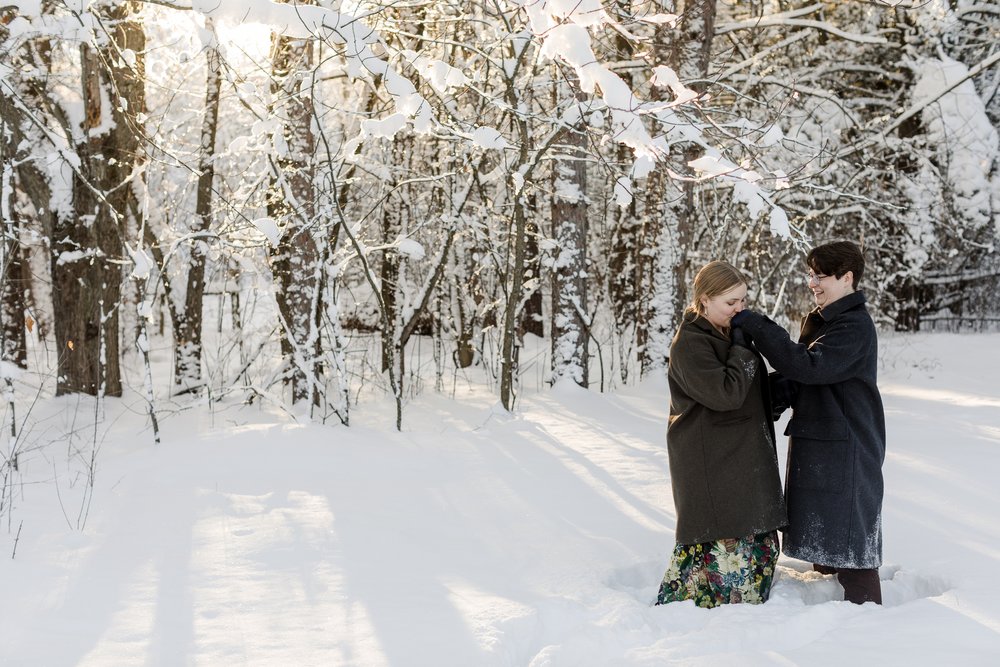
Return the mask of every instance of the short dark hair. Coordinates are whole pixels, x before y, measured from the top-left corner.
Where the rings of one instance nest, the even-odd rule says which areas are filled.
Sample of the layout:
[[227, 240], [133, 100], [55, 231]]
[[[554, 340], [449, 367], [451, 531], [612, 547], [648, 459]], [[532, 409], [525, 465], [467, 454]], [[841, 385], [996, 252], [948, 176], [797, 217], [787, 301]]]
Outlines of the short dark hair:
[[852, 287], [856, 290], [864, 274], [865, 262], [862, 251], [857, 244], [847, 241], [839, 241], [817, 246], [808, 253], [806, 260], [807, 265], [815, 272], [840, 278], [848, 272], [852, 272]]

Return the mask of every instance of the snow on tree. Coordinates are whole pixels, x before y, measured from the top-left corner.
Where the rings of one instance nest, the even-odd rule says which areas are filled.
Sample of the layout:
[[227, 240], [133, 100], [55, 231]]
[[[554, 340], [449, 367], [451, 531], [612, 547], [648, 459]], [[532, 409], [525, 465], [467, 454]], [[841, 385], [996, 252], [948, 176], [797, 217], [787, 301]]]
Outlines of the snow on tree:
[[[60, 371], [60, 391], [116, 392], [114, 368], [134, 339], [141, 354], [155, 349], [159, 323], [173, 348], [173, 377], [148, 379], [209, 396], [308, 403], [312, 417], [347, 420], [352, 396], [371, 390], [393, 394], [400, 424], [407, 396], [422, 389], [422, 339], [429, 340], [438, 390], [447, 367], [482, 364], [494, 379], [503, 405], [513, 410], [524, 377], [526, 331], [541, 336], [546, 379], [569, 378], [585, 387], [632, 381], [638, 374], [662, 372], [694, 268], [711, 259], [729, 259], [749, 273], [755, 306], [780, 319], [797, 316], [807, 302], [798, 278], [805, 246], [836, 237], [862, 241], [872, 262], [867, 288], [883, 321], [904, 328], [991, 309], [983, 295], [997, 278], [997, 60], [988, 38], [998, 18], [975, 3], [813, 3], [792, 7], [690, 0], [661, 4], [613, 0], [511, 0], [503, 2], [373, 3], [159, 0], [155, 3], [13, 4], [0, 13], [0, 105], [3, 176], [5, 360], [23, 353], [21, 312], [32, 310], [41, 340], [59, 350], [60, 362], [87, 357], [81, 369]], [[69, 314], [89, 302], [91, 315]]]

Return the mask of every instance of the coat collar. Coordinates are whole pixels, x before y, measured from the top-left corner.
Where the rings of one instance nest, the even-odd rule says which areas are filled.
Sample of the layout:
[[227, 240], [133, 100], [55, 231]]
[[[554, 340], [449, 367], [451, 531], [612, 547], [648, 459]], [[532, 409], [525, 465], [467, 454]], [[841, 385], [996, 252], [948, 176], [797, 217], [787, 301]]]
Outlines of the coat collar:
[[705, 318], [689, 310], [683, 317], [683, 321], [723, 340], [729, 340]]
[[858, 290], [839, 299], [821, 309], [817, 308], [812, 311], [814, 314], [818, 314], [824, 321], [830, 321], [850, 309], [862, 306], [867, 302], [863, 291]]

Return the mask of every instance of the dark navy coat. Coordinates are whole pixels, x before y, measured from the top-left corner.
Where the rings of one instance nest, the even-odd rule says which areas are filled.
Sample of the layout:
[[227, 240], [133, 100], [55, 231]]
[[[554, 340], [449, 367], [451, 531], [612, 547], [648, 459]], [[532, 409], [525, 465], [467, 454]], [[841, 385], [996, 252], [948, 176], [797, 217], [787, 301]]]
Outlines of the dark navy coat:
[[883, 496], [882, 467], [886, 444], [883, 404], [876, 384], [877, 368], [877, 340], [875, 326], [865, 306], [865, 296], [856, 291], [810, 313], [803, 319], [798, 343], [793, 342], [783, 328], [762, 315], [748, 311], [739, 323], [777, 372], [794, 383], [797, 390], [792, 401], [793, 413], [785, 433], [790, 436], [785, 489], [789, 524], [784, 536], [783, 551], [790, 556], [826, 566], [865, 569], [880, 567], [882, 556], [881, 512]]

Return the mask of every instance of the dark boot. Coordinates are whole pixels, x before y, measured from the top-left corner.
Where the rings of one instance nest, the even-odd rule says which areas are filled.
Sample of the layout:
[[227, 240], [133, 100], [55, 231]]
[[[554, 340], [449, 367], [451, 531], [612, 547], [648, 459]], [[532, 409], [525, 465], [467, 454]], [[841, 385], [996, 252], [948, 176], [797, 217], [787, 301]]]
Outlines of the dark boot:
[[837, 573], [837, 568], [832, 567], [818, 564], [813, 564], [813, 570], [821, 574], [826, 575], [831, 575]]
[[870, 601], [882, 605], [882, 598], [880, 582], [877, 569], [855, 569], [837, 568], [837, 574], [838, 580], [843, 587], [845, 592], [844, 600], [857, 604], [862, 604]]

